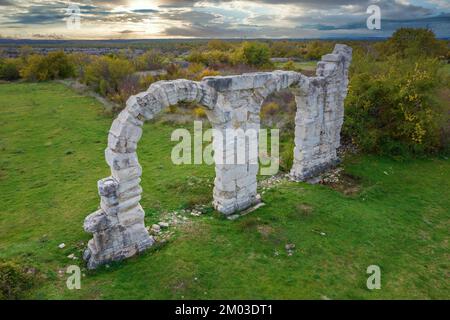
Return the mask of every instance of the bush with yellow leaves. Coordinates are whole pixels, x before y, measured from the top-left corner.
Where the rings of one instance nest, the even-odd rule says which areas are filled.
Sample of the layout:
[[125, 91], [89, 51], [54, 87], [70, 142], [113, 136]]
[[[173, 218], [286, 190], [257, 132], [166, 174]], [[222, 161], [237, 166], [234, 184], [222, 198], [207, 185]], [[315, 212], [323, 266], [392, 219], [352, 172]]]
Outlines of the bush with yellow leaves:
[[394, 56], [389, 57], [384, 61], [376, 61], [365, 55], [355, 55], [352, 65], [352, 73], [348, 96], [346, 101], [345, 120], [343, 131], [344, 137], [351, 140], [365, 151], [396, 156], [411, 154], [421, 154], [438, 152], [444, 148], [440, 133], [448, 119], [448, 113], [436, 99], [436, 91], [440, 86], [439, 71], [443, 64], [436, 59], [429, 58], [415, 59], [401, 59]]

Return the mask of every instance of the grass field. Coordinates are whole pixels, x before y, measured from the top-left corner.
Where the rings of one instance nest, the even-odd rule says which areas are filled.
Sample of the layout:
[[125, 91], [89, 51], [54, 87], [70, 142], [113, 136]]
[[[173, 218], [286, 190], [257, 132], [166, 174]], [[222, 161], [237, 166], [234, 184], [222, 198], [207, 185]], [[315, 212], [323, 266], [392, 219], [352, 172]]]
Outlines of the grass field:
[[[175, 230], [175, 234], [167, 244], [151, 250], [138, 257], [91, 272], [83, 271], [81, 290], [68, 290], [65, 284], [67, 275], [61, 272], [70, 264], [82, 265], [81, 252], [90, 235], [83, 231], [82, 224], [85, 216], [98, 208], [96, 181], [109, 175], [103, 154], [112, 117], [103, 113], [101, 105], [92, 98], [79, 96], [60, 84], [0, 84], [0, 259], [35, 268], [36, 285], [24, 294], [24, 298], [105, 299], [259, 299], [274, 298], [351, 299], [410, 298], [443, 299], [450, 297], [449, 266], [450, 163], [447, 158], [433, 158], [400, 162], [372, 156], [354, 156], [346, 158], [343, 164], [345, 172], [359, 178], [361, 191], [356, 195], [348, 196], [327, 186], [287, 182], [263, 194], [266, 206], [236, 221], [225, 220], [214, 212], [198, 217], [188, 216], [190, 223]], [[210, 201], [214, 169], [210, 166], [173, 166], [170, 160], [172, 126], [149, 122], [145, 126], [144, 135], [139, 146], [139, 158], [144, 170], [143, 181], [144, 195], [141, 203], [146, 211], [146, 224], [157, 222], [162, 213]], [[366, 288], [367, 266], [380, 265], [382, 273], [382, 289], [371, 291]], [[294, 243], [296, 247], [291, 257], [285, 250], [286, 243]], [[73, 252], [79, 260], [71, 260], [66, 257]], [[60, 243], [66, 243], [64, 250], [57, 247]]]
[[[316, 70], [317, 64], [318, 61], [305, 61], [301, 62], [294, 62], [294, 65], [297, 70], [303, 71], [307, 71], [311, 72]], [[277, 62], [279, 63], [275, 63], [275, 67], [279, 69], [283, 69], [287, 63], [288, 62]]]

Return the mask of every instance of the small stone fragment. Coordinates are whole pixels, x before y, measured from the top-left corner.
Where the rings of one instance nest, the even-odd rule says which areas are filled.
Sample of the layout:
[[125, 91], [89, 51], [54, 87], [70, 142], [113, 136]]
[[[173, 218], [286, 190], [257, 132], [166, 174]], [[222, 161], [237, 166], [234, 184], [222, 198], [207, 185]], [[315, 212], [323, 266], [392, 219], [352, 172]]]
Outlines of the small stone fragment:
[[291, 250], [295, 249], [295, 244], [291, 243], [287, 244], [285, 246], [286, 251], [287, 250]]
[[161, 229], [160, 225], [156, 224], [153, 224], [151, 228], [152, 231], [156, 233], [159, 233]]
[[165, 222], [159, 222], [158, 225], [162, 228], [168, 228], [169, 227], [169, 223]]

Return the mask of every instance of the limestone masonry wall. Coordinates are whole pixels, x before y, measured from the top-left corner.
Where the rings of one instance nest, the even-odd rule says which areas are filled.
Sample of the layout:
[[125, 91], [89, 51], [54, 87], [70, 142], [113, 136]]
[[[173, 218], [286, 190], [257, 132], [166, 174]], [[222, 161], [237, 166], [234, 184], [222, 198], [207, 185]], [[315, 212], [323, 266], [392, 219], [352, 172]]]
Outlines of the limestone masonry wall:
[[[105, 151], [106, 162], [111, 167], [111, 176], [99, 181], [100, 209], [86, 217], [83, 228], [94, 235], [84, 253], [84, 258], [91, 269], [108, 262], [128, 258], [152, 246], [154, 241], [144, 226], [144, 211], [139, 203], [142, 191], [140, 184], [142, 169], [138, 161], [137, 146], [142, 134], [142, 127], [145, 121], [152, 119], [164, 109], [181, 101], [194, 101], [206, 107], [208, 118], [214, 129], [224, 132], [227, 128], [260, 129], [260, 106], [271, 93], [291, 87], [295, 95], [296, 103], [294, 163], [291, 172], [292, 177], [300, 181], [310, 178], [338, 162], [336, 151], [340, 144], [340, 133], [344, 115], [344, 100], [347, 94], [348, 82], [348, 71], [353, 51], [348, 46], [337, 44], [332, 54], [325, 55], [319, 63], [315, 77], [308, 77], [296, 72], [288, 71], [279, 71], [260, 73], [252, 73], [235, 76], [217, 77], [207, 77], [199, 82], [186, 80], [162, 81], [152, 84], [147, 91], [129, 98], [125, 108], [114, 121], [108, 134], [108, 145]], [[246, 158], [246, 164], [219, 164], [218, 157], [225, 158], [228, 149], [236, 147], [229, 143], [219, 152], [215, 152], [216, 162], [215, 169], [216, 175], [213, 192], [214, 206], [218, 211], [226, 215], [245, 209], [260, 201], [257, 191], [257, 180], [258, 164]]]

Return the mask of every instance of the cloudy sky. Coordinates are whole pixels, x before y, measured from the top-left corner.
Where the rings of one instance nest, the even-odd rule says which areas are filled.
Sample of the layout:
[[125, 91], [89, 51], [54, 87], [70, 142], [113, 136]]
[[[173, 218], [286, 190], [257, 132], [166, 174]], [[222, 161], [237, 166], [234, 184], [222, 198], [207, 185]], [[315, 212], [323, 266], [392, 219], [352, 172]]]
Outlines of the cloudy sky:
[[[0, 0], [0, 36], [18, 38], [102, 39], [111, 38], [279, 38], [369, 37], [389, 36], [399, 26], [432, 28], [439, 37], [450, 37], [450, 0], [257, 0], [253, 1], [241, 0], [113, 0], [80, 0], [74, 1], [52, 0]], [[381, 30], [368, 30], [365, 22], [369, 16], [366, 11], [370, 4], [377, 4], [381, 10]], [[79, 7], [80, 29], [68, 28], [67, 19], [76, 16]]]

